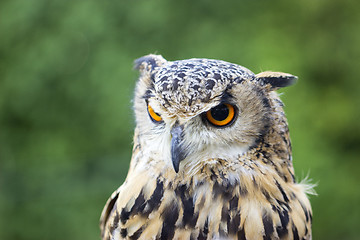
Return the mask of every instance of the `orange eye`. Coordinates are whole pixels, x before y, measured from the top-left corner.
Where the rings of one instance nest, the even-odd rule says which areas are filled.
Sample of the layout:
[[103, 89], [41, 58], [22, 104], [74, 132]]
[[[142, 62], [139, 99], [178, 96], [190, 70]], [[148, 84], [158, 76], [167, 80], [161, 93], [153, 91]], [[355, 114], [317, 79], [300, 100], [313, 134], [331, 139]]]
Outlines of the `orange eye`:
[[155, 122], [161, 122], [162, 120], [161, 116], [159, 114], [155, 113], [152, 107], [148, 104], [148, 112], [152, 121]]
[[225, 103], [226, 104], [221, 104], [213, 108], [206, 112], [206, 118], [211, 124], [215, 126], [222, 127], [232, 123], [235, 117], [235, 109], [232, 105]]

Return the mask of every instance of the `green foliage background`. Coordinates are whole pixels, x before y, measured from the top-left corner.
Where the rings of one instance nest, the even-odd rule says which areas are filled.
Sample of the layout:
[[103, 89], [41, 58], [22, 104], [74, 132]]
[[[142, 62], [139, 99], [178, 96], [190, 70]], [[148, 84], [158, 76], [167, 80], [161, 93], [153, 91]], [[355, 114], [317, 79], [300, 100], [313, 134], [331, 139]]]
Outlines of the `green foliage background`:
[[295, 1], [235, 0], [231, 1], [189, 0], [177, 1], [155, 0], [86, 0], [32, 0], [1, 0], [0, 5], [0, 239], [8, 240], [17, 239], [99, 239], [98, 218], [107, 198], [124, 180], [129, 163], [134, 122], [131, 101], [137, 73], [131, 69], [133, 60], [149, 53], [159, 53], [169, 60], [197, 57], [216, 58], [244, 65], [256, 73], [265, 70], [289, 72], [299, 76], [298, 84], [284, 90], [283, 99], [285, 103], [293, 142], [295, 172], [300, 179], [308, 174], [319, 185], [316, 189], [319, 195], [311, 197], [314, 213], [313, 229], [314, 239], [357, 239], [360, 225], [359, 149], [360, 139], [360, 83], [359, 79], [360, 47], [360, 2], [347, 0], [309, 0]]

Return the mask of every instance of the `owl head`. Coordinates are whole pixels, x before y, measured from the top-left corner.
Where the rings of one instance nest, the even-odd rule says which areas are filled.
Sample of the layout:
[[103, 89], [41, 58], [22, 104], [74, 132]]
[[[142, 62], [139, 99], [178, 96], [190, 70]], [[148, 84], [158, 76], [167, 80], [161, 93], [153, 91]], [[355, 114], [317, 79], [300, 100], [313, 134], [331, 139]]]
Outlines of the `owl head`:
[[263, 72], [256, 75], [245, 67], [219, 60], [203, 59], [192, 59], [176, 61], [168, 61], [159, 55], [148, 55], [135, 60], [135, 68], [139, 70], [140, 74], [135, 93], [134, 105], [137, 131], [139, 140], [150, 161], [163, 161], [165, 167], [172, 168], [175, 172], [212, 159], [227, 159], [227, 161], [235, 161], [236, 157], [245, 153], [256, 146], [270, 130], [278, 114], [283, 114], [280, 101], [274, 90], [293, 84], [297, 78], [289, 74], [277, 72]]

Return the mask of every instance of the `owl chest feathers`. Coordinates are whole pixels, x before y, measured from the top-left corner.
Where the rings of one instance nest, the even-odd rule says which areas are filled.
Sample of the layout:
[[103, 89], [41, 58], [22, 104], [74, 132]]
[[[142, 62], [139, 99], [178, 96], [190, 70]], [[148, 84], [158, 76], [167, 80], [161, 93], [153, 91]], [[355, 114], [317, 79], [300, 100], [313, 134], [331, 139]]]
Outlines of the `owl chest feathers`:
[[251, 164], [243, 165], [243, 174], [233, 174], [234, 169], [240, 166], [231, 166], [224, 160], [218, 159], [216, 164], [203, 165], [196, 174], [190, 177], [183, 173], [175, 174], [169, 170], [155, 177], [151, 173], [134, 171], [120, 188], [113, 196], [114, 202], [106, 224], [110, 230], [106, 231], [110, 239], [264, 239], [310, 239], [311, 233], [311, 209], [301, 185], [296, 184], [291, 181], [287, 182], [276, 174], [275, 169], [273, 174], [258, 164]]

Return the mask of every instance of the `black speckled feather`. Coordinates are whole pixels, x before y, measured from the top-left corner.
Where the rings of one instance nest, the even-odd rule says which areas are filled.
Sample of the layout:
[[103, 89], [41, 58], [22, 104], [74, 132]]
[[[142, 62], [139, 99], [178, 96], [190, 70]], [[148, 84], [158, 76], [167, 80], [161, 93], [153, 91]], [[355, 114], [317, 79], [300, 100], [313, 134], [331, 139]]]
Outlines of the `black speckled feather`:
[[[100, 222], [102, 239], [293, 239], [311, 239], [311, 225], [312, 213], [310, 203], [306, 195], [311, 187], [295, 181], [291, 155], [291, 147], [287, 123], [283, 109], [283, 105], [274, 90], [292, 84], [296, 78], [290, 74], [267, 72], [256, 75], [244, 67], [218, 60], [200, 59], [193, 59], [170, 62], [158, 55], [149, 55], [136, 60], [136, 67], [141, 73], [136, 89], [134, 104], [136, 119], [133, 154], [128, 175], [125, 182], [111, 197], [106, 204], [102, 213]], [[236, 118], [228, 126], [217, 128], [207, 123], [206, 112], [223, 102], [236, 106]], [[175, 147], [186, 153], [179, 163], [177, 171], [173, 169], [171, 150], [174, 144], [182, 144]], [[147, 110], [149, 104], [161, 118], [161, 122], [151, 121]], [[172, 130], [175, 126], [180, 132], [178, 141], [172, 141]]]

